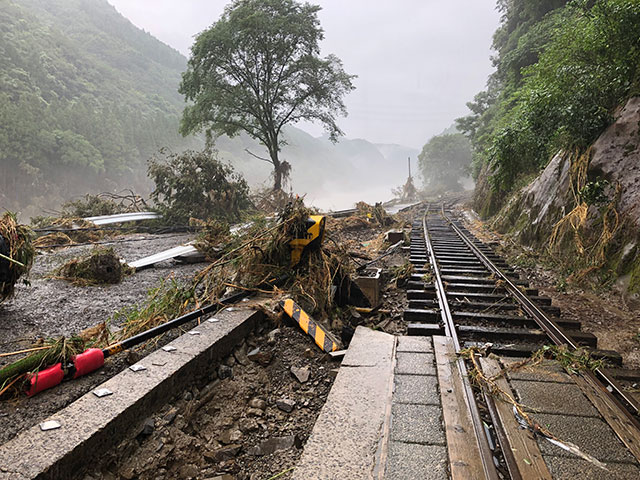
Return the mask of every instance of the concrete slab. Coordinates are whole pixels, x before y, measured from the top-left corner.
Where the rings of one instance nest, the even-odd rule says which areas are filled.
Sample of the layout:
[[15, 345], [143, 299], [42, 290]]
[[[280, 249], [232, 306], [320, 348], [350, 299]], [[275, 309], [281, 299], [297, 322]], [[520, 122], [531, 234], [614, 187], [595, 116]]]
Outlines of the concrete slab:
[[383, 332], [377, 331], [362, 327], [358, 327], [341, 364], [342, 367], [384, 366], [389, 365], [392, 359], [395, 343], [392, 336]]
[[544, 413], [600, 417], [599, 413], [587, 398], [583, 394], [579, 387], [573, 384], [532, 382], [528, 381], [512, 380], [511, 385], [519, 397], [522, 404], [533, 411]]
[[[515, 371], [508, 371], [508, 378], [515, 380], [522, 380], [548, 382], [565, 383], [573, 383], [573, 381], [558, 362], [550, 360], [544, 360], [542, 363], [535, 366], [525, 366]], [[516, 364], [524, 359], [514, 358], [508, 358], [502, 357], [501, 362], [507, 367]]]
[[326, 402], [319, 415], [313, 430], [306, 444], [302, 455], [293, 473], [293, 480], [361, 479], [372, 478], [382, 440], [386, 415], [392, 389], [392, 358], [395, 342], [394, 336], [374, 331], [362, 327], [358, 327], [345, 358], [348, 368], [340, 368]]
[[447, 469], [448, 460], [446, 447], [442, 446], [413, 444], [391, 441], [389, 447], [389, 451], [385, 474], [384, 476], [385, 480], [440, 480], [448, 478]]
[[605, 471], [584, 460], [575, 458], [547, 457], [545, 460], [554, 479], [555, 480], [602, 480], [606, 479], [625, 480], [637, 480], [640, 476], [640, 470], [637, 466], [629, 464], [611, 463], [606, 464], [608, 471]]
[[434, 355], [429, 353], [416, 353], [398, 352], [397, 355], [396, 374], [428, 375], [436, 375], [436, 371], [434, 363]]
[[214, 369], [218, 361], [229, 354], [232, 350], [254, 327], [257, 320], [263, 315], [259, 312], [246, 310], [216, 314], [221, 322], [211, 323], [205, 322], [197, 327], [200, 335], [186, 334], [169, 343], [177, 349], [174, 353], [158, 350], [138, 362], [147, 368], [137, 373], [127, 369], [96, 388], [106, 388], [112, 391], [112, 395], [100, 399], [91, 392], [45, 420], [54, 420], [62, 424], [60, 429], [43, 432], [36, 425], [0, 447], [0, 479], [51, 479], [62, 480], [76, 477], [81, 470], [103, 451], [112, 447], [125, 436], [137, 431], [145, 418], [168, 400], [198, 379], [206, 378]]
[[397, 352], [402, 352], [433, 353], [433, 348], [432, 341], [431, 337], [400, 336], [399, 336], [397, 340]]
[[395, 386], [393, 399], [394, 403], [407, 403], [429, 405], [440, 405], [440, 396], [438, 388], [438, 380], [436, 376], [400, 375], [396, 375], [394, 381]]
[[415, 443], [435, 445], [445, 445], [445, 437], [443, 429], [443, 424], [441, 408], [439, 406], [429, 405], [399, 404], [394, 402], [392, 406], [391, 431], [391, 440], [409, 443]]
[[[635, 459], [607, 424], [599, 418], [583, 417], [570, 417], [561, 415], [541, 414], [533, 414], [534, 419], [547, 428], [558, 438], [575, 444], [583, 451], [603, 462], [623, 462], [636, 463]], [[543, 439], [539, 439], [538, 443], [545, 458], [549, 455], [575, 458], [575, 456]]]

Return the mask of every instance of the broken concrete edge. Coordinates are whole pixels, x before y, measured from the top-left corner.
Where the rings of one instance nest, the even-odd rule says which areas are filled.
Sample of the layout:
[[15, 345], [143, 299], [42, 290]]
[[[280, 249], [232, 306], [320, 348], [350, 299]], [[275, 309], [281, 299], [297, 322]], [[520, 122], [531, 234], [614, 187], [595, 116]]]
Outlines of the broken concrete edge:
[[262, 312], [251, 310], [220, 311], [216, 316], [220, 321], [215, 323], [203, 322], [197, 326], [198, 335], [185, 334], [169, 343], [177, 349], [171, 352], [160, 349], [148, 355], [138, 363], [146, 367], [144, 371], [133, 372], [128, 368], [94, 389], [106, 388], [112, 391], [112, 395], [99, 398], [91, 391], [60, 411], [45, 420], [57, 420], [63, 427], [43, 432], [37, 424], [0, 447], [0, 479], [54, 479], [59, 480], [75, 478], [89, 466], [100, 460], [101, 454], [126, 438], [135, 436], [146, 418], [188, 387], [208, 380], [220, 360], [232, 353], [233, 349], [252, 331], [263, 317]]
[[393, 362], [395, 346], [395, 336], [359, 326], [355, 333], [343, 362], [344, 368], [340, 368], [333, 386], [316, 422], [293, 473], [293, 480], [348, 478], [370, 478], [380, 460], [381, 438], [384, 434], [393, 383]]

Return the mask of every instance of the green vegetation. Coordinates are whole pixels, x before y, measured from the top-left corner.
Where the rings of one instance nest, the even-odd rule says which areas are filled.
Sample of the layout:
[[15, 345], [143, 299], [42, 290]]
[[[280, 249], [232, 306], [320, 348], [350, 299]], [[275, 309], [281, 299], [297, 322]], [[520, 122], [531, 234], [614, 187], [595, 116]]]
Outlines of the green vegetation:
[[243, 212], [250, 209], [249, 188], [245, 180], [229, 166], [220, 162], [214, 152], [208, 150], [203, 152], [187, 151], [180, 155], [174, 154], [149, 160], [149, 175], [156, 185], [151, 195], [158, 209], [168, 223], [187, 224], [191, 217], [201, 220], [215, 219], [238, 220]]
[[340, 60], [332, 55], [321, 59], [319, 43], [324, 37], [317, 16], [320, 7], [291, 0], [234, 0], [225, 10], [221, 18], [208, 29], [198, 35], [179, 91], [194, 103], [185, 108], [181, 126], [182, 134], [187, 134], [205, 129], [209, 137], [223, 135], [232, 137], [242, 131], [268, 149], [268, 158], [254, 156], [273, 165], [274, 190], [280, 190], [292, 166], [278, 156], [284, 142], [281, 136], [283, 127], [303, 120], [320, 122], [334, 141], [342, 133], [336, 123], [336, 114], [346, 114], [342, 97], [354, 88], [351, 82], [352, 77], [344, 72]]
[[458, 133], [454, 134], [446, 134], [432, 137], [424, 147], [418, 157], [420, 170], [424, 180], [424, 185], [427, 190], [435, 191], [440, 190], [458, 191], [462, 190], [461, 179], [468, 175], [472, 158], [471, 143], [464, 135]]
[[[501, 26], [494, 35], [495, 62], [497, 70], [489, 80], [487, 90], [478, 94], [469, 105], [472, 115], [457, 120], [458, 128], [470, 137], [475, 150], [473, 172], [477, 176], [483, 168], [495, 194], [491, 207], [484, 213], [494, 213], [519, 177], [537, 171], [546, 165], [552, 155], [562, 149], [578, 158], [610, 123], [614, 109], [631, 95], [639, 92], [640, 67], [640, 2], [625, 0], [577, 0], [569, 2], [558, 0], [531, 1], [525, 0], [501, 0], [497, 3], [503, 14]], [[483, 203], [487, 206], [485, 189]]]
[[103, 0], [4, 0], [0, 12], [0, 178], [0, 204], [6, 208], [21, 209], [29, 205], [56, 206], [71, 197], [89, 191], [111, 190], [120, 183], [138, 190], [147, 185], [144, 162], [161, 147], [167, 145], [177, 151], [189, 146], [199, 146], [197, 139], [184, 139], [178, 134], [179, 117], [183, 102], [177, 90], [187, 60], [177, 52], [134, 26]]

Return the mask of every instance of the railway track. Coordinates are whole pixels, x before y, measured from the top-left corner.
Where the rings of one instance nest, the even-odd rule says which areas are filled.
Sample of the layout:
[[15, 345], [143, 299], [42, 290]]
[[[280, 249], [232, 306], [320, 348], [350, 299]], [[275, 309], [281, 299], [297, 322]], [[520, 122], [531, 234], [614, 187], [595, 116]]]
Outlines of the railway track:
[[[582, 330], [580, 322], [560, 318], [560, 312], [547, 297], [543, 296], [491, 249], [471, 235], [444, 205], [429, 205], [422, 219], [415, 220], [412, 228], [409, 261], [415, 267], [407, 288], [408, 306], [404, 313], [409, 335], [443, 335], [450, 338], [456, 353], [470, 347], [483, 347], [500, 356], [526, 357], [545, 345], [566, 345], [570, 351], [584, 346], [595, 356], [617, 358], [609, 352], [597, 351], [597, 337]], [[472, 388], [468, 377], [466, 362], [459, 356], [457, 362], [462, 378], [465, 403], [471, 417], [485, 478], [532, 478], [522, 475], [512, 452], [513, 448], [491, 397]], [[640, 438], [639, 407], [635, 398], [620, 385], [609, 369], [598, 368], [593, 371], [581, 371], [575, 381], [633, 455], [640, 460]], [[492, 425], [491, 429], [486, 428], [487, 423]]]

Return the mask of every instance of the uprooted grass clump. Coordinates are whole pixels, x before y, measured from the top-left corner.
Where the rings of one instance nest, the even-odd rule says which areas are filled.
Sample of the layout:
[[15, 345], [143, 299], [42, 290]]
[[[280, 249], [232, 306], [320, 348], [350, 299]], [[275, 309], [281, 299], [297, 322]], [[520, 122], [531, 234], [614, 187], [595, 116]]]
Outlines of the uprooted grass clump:
[[364, 202], [358, 202], [356, 205], [357, 215], [383, 227], [389, 226], [395, 224], [393, 217], [389, 216], [381, 203], [377, 203], [373, 206]]
[[0, 218], [0, 302], [10, 298], [14, 293], [16, 284], [21, 277], [26, 282], [25, 276], [29, 273], [35, 256], [35, 250], [32, 243], [32, 232], [30, 228], [26, 226], [18, 224], [16, 217], [13, 213], [7, 212]]
[[116, 284], [122, 281], [122, 279], [133, 272], [131, 268], [121, 262], [119, 257], [112, 248], [95, 247], [89, 254], [79, 258], [73, 259], [60, 267], [54, 272], [54, 276], [68, 281], [76, 285], [83, 286], [105, 284]]

